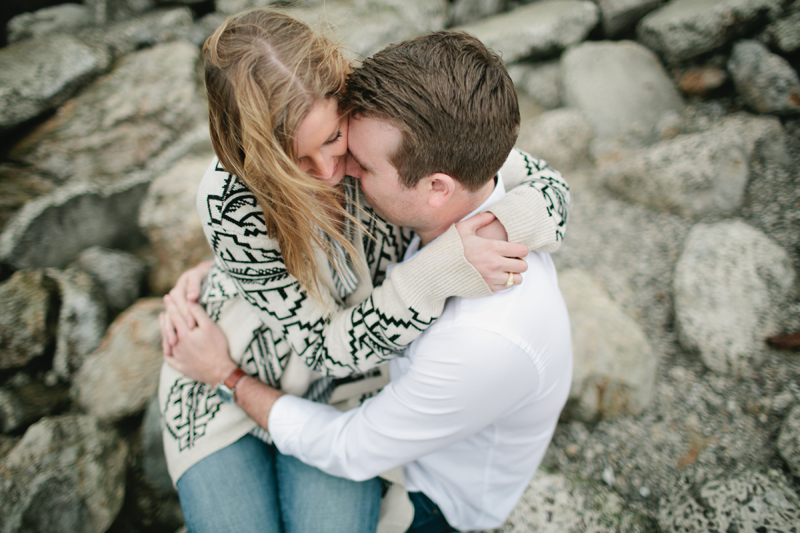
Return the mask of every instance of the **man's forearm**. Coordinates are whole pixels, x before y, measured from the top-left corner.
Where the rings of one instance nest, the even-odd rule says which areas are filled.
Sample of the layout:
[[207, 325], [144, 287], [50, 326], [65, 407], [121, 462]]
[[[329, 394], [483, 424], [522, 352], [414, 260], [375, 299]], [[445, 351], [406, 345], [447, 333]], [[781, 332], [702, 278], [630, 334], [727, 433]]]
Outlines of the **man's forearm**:
[[277, 399], [285, 394], [249, 375], [241, 379], [237, 385], [235, 391], [235, 399], [237, 404], [254, 420], [264, 429], [269, 430], [268, 426], [269, 416], [272, 408]]

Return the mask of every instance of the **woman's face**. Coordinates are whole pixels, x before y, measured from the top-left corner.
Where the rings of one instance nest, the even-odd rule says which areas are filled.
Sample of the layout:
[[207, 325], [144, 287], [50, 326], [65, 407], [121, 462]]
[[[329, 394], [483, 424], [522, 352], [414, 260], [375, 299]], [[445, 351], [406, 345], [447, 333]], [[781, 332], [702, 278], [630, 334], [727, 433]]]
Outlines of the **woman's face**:
[[295, 146], [299, 165], [302, 171], [331, 186], [338, 184], [344, 176], [347, 147], [347, 136], [348, 122], [347, 117], [341, 117], [338, 110], [338, 101], [332, 97], [315, 103], [308, 115], [302, 121], [296, 135]]

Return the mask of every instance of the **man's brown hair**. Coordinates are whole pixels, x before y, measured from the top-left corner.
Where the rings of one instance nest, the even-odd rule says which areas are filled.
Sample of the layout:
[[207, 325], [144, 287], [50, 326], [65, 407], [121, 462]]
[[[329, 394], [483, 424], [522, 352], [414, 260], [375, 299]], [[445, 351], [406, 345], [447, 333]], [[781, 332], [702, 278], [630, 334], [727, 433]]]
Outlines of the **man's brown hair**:
[[515, 143], [519, 130], [520, 118], [516, 92], [500, 57], [488, 49], [475, 37], [461, 31], [441, 31], [389, 46], [364, 62], [350, 74], [343, 107], [357, 117], [387, 120], [403, 132], [403, 141], [391, 160], [405, 186], [413, 187], [424, 177], [440, 171], [458, 180], [467, 190], [475, 191], [485, 184], [501, 167]]

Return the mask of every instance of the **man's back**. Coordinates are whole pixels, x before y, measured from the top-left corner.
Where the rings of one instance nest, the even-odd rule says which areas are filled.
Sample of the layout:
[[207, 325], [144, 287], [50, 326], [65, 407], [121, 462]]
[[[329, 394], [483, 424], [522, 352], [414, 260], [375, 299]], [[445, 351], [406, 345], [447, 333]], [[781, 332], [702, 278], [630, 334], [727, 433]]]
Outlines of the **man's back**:
[[[427, 410], [430, 423], [415, 432], [418, 439], [439, 441], [439, 449], [405, 465], [407, 489], [424, 493], [438, 504], [450, 524], [459, 529], [493, 528], [502, 523], [518, 500], [542, 459], [568, 394], [571, 380], [572, 356], [568, 316], [557, 282], [556, 272], [549, 255], [530, 253], [524, 283], [516, 288], [479, 299], [450, 298], [441, 318], [406, 350], [406, 356], [392, 362], [392, 381], [401, 403]], [[396, 427], [401, 432], [402, 418]]]

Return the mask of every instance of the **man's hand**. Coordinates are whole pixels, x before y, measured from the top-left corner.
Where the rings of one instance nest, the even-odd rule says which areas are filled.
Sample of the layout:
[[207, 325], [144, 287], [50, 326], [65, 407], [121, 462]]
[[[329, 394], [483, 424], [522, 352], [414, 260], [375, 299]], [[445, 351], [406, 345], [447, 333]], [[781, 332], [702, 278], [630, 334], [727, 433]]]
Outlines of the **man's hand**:
[[158, 316], [163, 336], [165, 328], [174, 328], [179, 342], [172, 346], [171, 355], [164, 353], [164, 360], [175, 369], [196, 381], [205, 383], [212, 386], [221, 383], [238, 367], [229, 357], [227, 340], [223, 332], [206, 314], [202, 307], [193, 302], [188, 303], [188, 309], [196, 323], [196, 328], [189, 328], [175, 302], [168, 294], [164, 299], [166, 312]]
[[[190, 302], [196, 302], [200, 294], [200, 288], [212, 265], [212, 261], [203, 261], [193, 268], [183, 273], [179, 278], [174, 288], [170, 291], [169, 296], [183, 318], [184, 322], [191, 331], [196, 325], [196, 321], [189, 308]], [[178, 341], [176, 329], [174, 325], [169, 322], [169, 315], [167, 315], [167, 323], [162, 325], [162, 350], [165, 355], [171, 355], [172, 349]]]
[[471, 217], [456, 224], [456, 228], [461, 238], [465, 256], [468, 262], [473, 265], [493, 292], [505, 289], [512, 273], [514, 284], [522, 283], [521, 273], [527, 271], [527, 263], [523, 258], [529, 253], [526, 245], [506, 242], [507, 236], [504, 228], [492, 213], [486, 212]]

